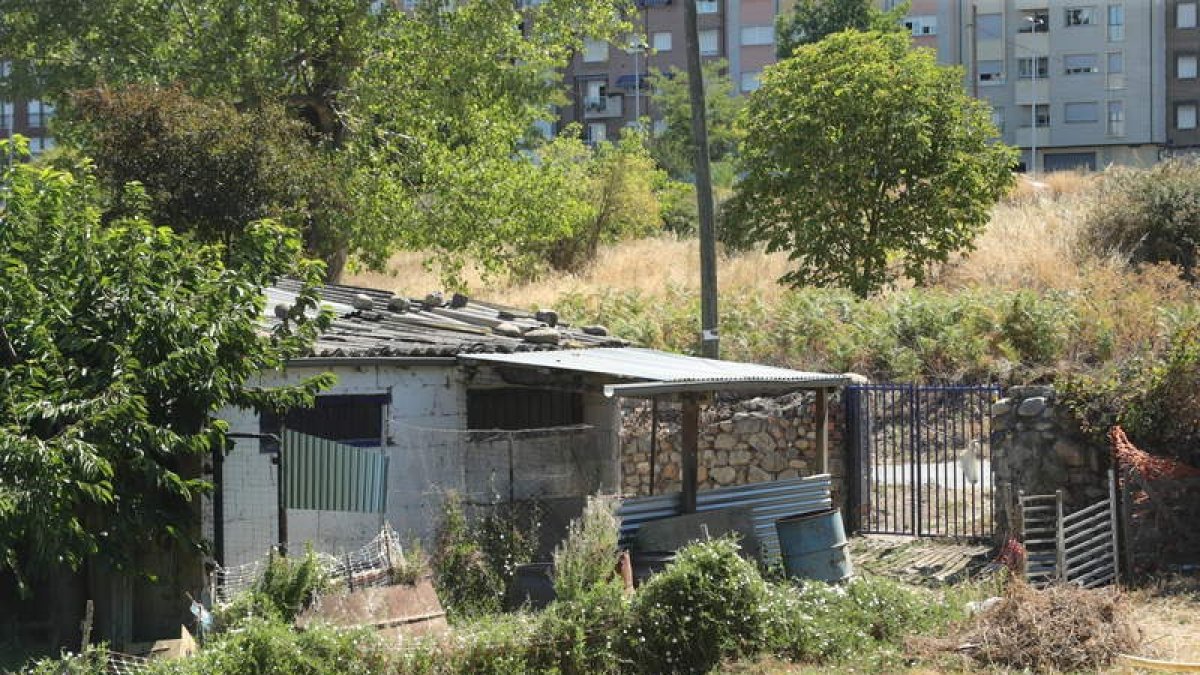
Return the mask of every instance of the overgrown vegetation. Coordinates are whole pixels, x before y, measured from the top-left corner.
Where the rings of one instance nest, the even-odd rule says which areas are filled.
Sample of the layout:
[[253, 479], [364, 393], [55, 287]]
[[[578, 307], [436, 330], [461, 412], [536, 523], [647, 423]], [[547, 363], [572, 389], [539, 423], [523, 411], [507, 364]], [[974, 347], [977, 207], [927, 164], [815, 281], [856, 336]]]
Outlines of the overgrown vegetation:
[[499, 612], [515, 576], [517, 566], [531, 561], [537, 546], [540, 523], [540, 511], [536, 504], [526, 505], [499, 503], [490, 506], [477, 522], [470, 523], [460, 495], [449, 492], [445, 497], [435, 547], [430, 561], [439, 598], [451, 621], [455, 622]]
[[216, 612], [216, 622], [219, 628], [226, 629], [236, 626], [251, 618], [263, 618], [290, 624], [331, 584], [310, 545], [302, 558], [291, 558], [282, 556], [273, 551], [263, 572], [252, 588], [240, 595], [231, 603]]

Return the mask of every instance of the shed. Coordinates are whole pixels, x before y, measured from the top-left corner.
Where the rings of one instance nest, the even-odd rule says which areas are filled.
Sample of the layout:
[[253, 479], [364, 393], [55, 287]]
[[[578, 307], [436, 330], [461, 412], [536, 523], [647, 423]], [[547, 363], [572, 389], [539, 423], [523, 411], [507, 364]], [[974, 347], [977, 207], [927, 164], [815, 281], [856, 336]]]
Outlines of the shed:
[[[284, 428], [386, 455], [386, 508], [380, 513], [286, 508], [287, 538], [292, 542], [310, 541], [321, 551], [351, 550], [369, 541], [386, 521], [400, 534], [429, 540], [436, 529], [443, 493], [454, 489], [472, 505], [535, 499], [546, 505], [547, 538], [554, 539], [591, 492], [618, 493], [620, 483], [618, 398], [631, 397], [681, 401], [684, 414], [684, 509], [695, 510], [697, 457], [696, 438], [700, 405], [715, 392], [778, 393], [800, 389], [816, 389], [818, 414], [824, 417], [828, 391], [846, 384], [846, 376], [706, 359], [634, 347], [598, 326], [572, 326], [551, 311], [529, 312], [476, 301], [462, 296], [408, 298], [373, 289], [328, 284], [320, 293], [337, 317], [306, 357], [292, 360], [283, 372], [262, 374], [262, 385], [293, 383], [327, 370], [338, 375], [338, 384], [320, 396], [314, 409], [295, 412], [282, 421], [239, 408], [222, 411], [233, 432], [248, 435], [277, 433]], [[278, 486], [271, 442], [242, 436], [228, 454], [212, 458], [218, 490], [202, 513], [205, 532], [214, 540], [218, 561], [227, 567], [259, 559], [280, 540]], [[275, 321], [273, 307], [293, 303], [299, 284], [286, 280], [268, 290], [268, 324]], [[310, 467], [309, 482], [330, 479], [316, 467]], [[828, 454], [827, 439], [819, 438], [823, 458]]]

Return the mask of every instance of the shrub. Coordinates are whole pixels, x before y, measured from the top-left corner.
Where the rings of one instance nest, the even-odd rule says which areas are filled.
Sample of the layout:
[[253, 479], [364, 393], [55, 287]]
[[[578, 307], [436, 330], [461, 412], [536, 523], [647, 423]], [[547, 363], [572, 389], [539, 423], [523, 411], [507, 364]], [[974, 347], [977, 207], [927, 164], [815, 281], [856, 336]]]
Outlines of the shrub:
[[238, 631], [224, 634], [209, 644], [196, 656], [179, 660], [154, 662], [148, 675], [208, 675], [214, 673], [225, 675], [369, 675], [390, 672], [388, 653], [371, 631], [362, 629], [345, 630], [319, 624], [307, 627], [304, 631], [296, 631], [289, 624], [262, 618], [253, 618], [244, 622]]
[[474, 534], [468, 526], [460, 497], [452, 492], [444, 500], [442, 518], [436, 541], [436, 547], [431, 560], [437, 592], [449, 619], [453, 621], [500, 611], [504, 590], [504, 580], [488, 563]]
[[272, 552], [267, 567], [251, 589], [237, 597], [231, 604], [218, 609], [215, 616], [218, 627], [222, 629], [232, 627], [251, 617], [260, 617], [290, 623], [322, 593], [329, 587], [329, 578], [309, 544], [303, 558], [288, 558]]
[[1001, 333], [1004, 339], [1013, 349], [1017, 358], [1030, 367], [1050, 365], [1063, 355], [1073, 322], [1072, 310], [1054, 298], [1045, 298], [1031, 292], [1019, 292], [1013, 295], [1001, 324]]
[[58, 658], [48, 658], [39, 660], [23, 671], [28, 675], [105, 675], [109, 674], [108, 663], [108, 651], [103, 645], [89, 648], [81, 654], [65, 653]]
[[598, 496], [589, 497], [581, 516], [570, 523], [566, 539], [554, 550], [554, 585], [557, 599], [561, 602], [570, 602], [584, 599], [594, 587], [612, 582], [618, 552], [619, 522], [615, 516], [615, 505], [614, 500]]
[[862, 655], [898, 644], [904, 636], [947, 623], [957, 616], [954, 609], [924, 594], [883, 578], [855, 579], [842, 587], [811, 581], [771, 585], [767, 601], [765, 638], [766, 648], [778, 656], [797, 661], [834, 661]]
[[431, 563], [436, 588], [449, 617], [453, 621], [499, 612], [519, 565], [529, 562], [536, 551], [540, 526], [540, 506], [535, 502], [493, 504], [475, 524], [468, 523], [460, 497], [450, 492], [444, 500], [442, 518]]
[[648, 581], [634, 597], [620, 639], [620, 653], [637, 671], [652, 673], [680, 672], [693, 673], [708, 672], [723, 658], [757, 653], [766, 623], [764, 616], [767, 586], [754, 565], [739, 556], [737, 544], [731, 539], [718, 539], [691, 545], [679, 551], [676, 562]]
[[1114, 168], [1106, 172], [1085, 227], [1085, 244], [1095, 252], [1103, 255], [1114, 251], [1127, 256], [1132, 263], [1168, 262], [1180, 267], [1185, 278], [1194, 281], [1200, 235], [1200, 161], [1179, 158], [1159, 163], [1149, 169]]

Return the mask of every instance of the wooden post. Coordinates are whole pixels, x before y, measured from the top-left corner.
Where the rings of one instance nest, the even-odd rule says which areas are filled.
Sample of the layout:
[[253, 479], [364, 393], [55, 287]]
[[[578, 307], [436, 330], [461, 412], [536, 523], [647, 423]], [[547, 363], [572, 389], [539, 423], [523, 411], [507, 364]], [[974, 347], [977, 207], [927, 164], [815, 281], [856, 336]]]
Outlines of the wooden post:
[[824, 474], [830, 472], [828, 438], [828, 389], [822, 388], [816, 390], [816, 396], [814, 414], [814, 422], [816, 426], [816, 447], [819, 460], [818, 473]]
[[699, 45], [696, 0], [684, 0], [685, 46], [691, 114], [692, 139], [695, 147], [695, 182], [698, 211], [701, 272], [701, 355], [707, 358], [719, 358], [717, 294], [717, 265], [715, 239], [715, 223], [703, 79]]
[[695, 395], [686, 395], [683, 400], [682, 411], [682, 446], [681, 450], [682, 490], [682, 507], [683, 513], [695, 513], [698, 483], [698, 444], [699, 404]]
[[1111, 537], [1113, 568], [1114, 577], [1113, 581], [1114, 585], [1122, 585], [1120, 556], [1118, 505], [1117, 501], [1115, 471], [1110, 468], [1107, 475], [1109, 484], [1109, 492], [1108, 496], [1109, 502]]

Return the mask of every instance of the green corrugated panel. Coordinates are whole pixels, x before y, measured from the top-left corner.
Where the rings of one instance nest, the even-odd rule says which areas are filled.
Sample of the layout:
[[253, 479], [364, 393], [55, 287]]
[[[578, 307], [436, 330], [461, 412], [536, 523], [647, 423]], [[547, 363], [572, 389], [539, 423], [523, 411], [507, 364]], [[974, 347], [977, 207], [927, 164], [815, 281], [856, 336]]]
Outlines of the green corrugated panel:
[[283, 447], [286, 470], [286, 502], [289, 508], [319, 510], [379, 513], [386, 509], [386, 488], [388, 457], [383, 450], [350, 446], [285, 429], [283, 436]]

